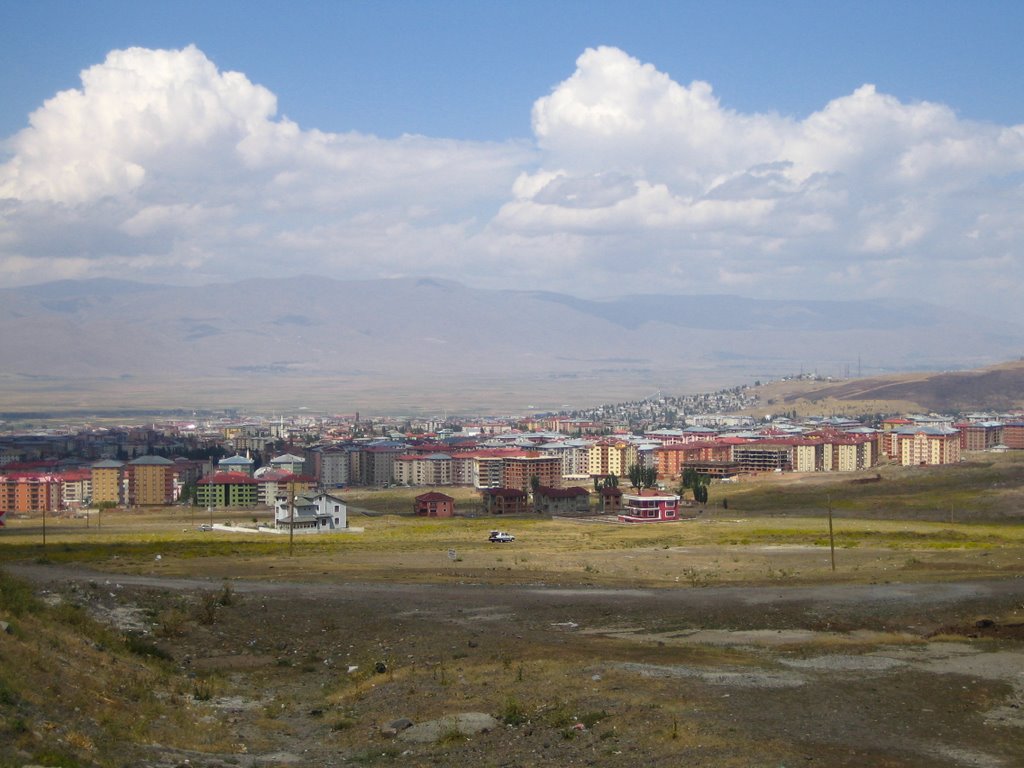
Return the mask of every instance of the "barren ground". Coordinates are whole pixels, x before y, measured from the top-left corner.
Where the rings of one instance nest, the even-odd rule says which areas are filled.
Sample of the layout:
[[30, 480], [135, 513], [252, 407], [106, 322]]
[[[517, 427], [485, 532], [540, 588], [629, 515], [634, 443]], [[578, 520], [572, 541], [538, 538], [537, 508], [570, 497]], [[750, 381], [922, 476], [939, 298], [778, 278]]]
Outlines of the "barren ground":
[[[230, 581], [229, 597], [206, 622], [182, 621], [209, 595], [224, 594], [222, 580], [91, 572], [79, 566], [16, 565], [9, 569], [57, 599], [84, 605], [96, 618], [154, 638], [193, 687], [188, 701], [195, 733], [160, 744], [124, 744], [114, 751], [124, 765], [433, 765], [980, 766], [1017, 766], [1024, 762], [1024, 579], [941, 583], [641, 589], [467, 584], [346, 583], [319, 576], [306, 581]], [[452, 717], [466, 712], [487, 712], [500, 722], [483, 733], [460, 735]], [[406, 741], [418, 729], [392, 736], [386, 727], [398, 718], [442, 723], [422, 741]], [[218, 731], [220, 748], [212, 752], [183, 748], [205, 729]]]

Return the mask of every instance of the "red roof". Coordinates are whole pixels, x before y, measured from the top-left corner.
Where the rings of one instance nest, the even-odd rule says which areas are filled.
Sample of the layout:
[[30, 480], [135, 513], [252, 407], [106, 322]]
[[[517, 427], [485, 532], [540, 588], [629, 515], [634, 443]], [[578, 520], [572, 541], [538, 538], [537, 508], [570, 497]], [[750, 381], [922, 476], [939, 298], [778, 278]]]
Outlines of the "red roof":
[[260, 481], [247, 475], [248, 474], [237, 472], [220, 472], [200, 479], [197, 484], [210, 485], [232, 485], [236, 484], [253, 485], [258, 485]]
[[419, 502], [440, 501], [454, 501], [455, 498], [439, 492], [428, 492], [415, 497], [415, 501]]

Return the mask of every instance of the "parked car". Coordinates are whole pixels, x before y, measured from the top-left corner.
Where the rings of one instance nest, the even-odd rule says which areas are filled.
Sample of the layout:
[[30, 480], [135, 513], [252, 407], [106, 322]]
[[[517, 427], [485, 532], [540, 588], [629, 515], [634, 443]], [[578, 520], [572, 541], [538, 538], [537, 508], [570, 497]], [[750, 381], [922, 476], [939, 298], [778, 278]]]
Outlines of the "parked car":
[[203, 532], [210, 531], [213, 529], [211, 524], [202, 524], [198, 526], [198, 530]]
[[515, 536], [503, 531], [494, 530], [490, 532], [489, 538], [488, 540], [493, 543], [509, 543], [515, 541]]

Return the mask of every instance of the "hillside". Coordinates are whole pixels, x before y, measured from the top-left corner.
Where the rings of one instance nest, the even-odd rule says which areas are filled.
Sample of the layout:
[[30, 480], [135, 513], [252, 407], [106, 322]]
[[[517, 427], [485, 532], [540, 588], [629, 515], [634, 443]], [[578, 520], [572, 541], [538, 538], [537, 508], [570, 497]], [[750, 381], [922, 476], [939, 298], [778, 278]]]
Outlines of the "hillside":
[[971, 371], [949, 372], [926, 374], [908, 374], [884, 377], [871, 377], [827, 385], [801, 383], [788, 388], [784, 384], [774, 397], [787, 408], [802, 402], [818, 405], [828, 402], [848, 404], [863, 411], [908, 410], [937, 411], [978, 410], [1006, 410], [1024, 407], [1024, 361], [1017, 361]]
[[479, 408], [521, 410], [645, 397], [654, 391], [693, 392], [808, 370], [839, 376], [862, 366], [866, 370], [959, 369], [991, 364], [1024, 349], [1024, 326], [950, 316], [946, 309], [921, 303], [768, 301], [729, 296], [644, 295], [592, 300], [541, 291], [488, 291], [431, 279], [340, 281], [307, 277], [186, 287], [103, 280], [52, 283], [0, 291], [0, 354], [5, 362], [0, 378], [0, 411], [59, 405], [83, 408], [135, 404], [231, 407], [345, 407], [352, 402], [388, 410]]

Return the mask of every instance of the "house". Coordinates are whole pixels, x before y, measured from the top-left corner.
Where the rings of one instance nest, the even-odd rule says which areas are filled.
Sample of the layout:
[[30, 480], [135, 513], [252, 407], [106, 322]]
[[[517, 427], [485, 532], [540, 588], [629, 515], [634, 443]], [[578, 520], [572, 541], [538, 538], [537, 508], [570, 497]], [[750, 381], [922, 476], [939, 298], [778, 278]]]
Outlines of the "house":
[[277, 497], [275, 501], [275, 528], [299, 534], [332, 532], [347, 529], [347, 504], [340, 498], [328, 493], [307, 492], [296, 494], [293, 504], [286, 493]]
[[528, 494], [524, 491], [517, 488], [486, 488], [481, 490], [482, 499], [485, 512], [496, 515], [503, 514], [523, 514], [529, 512], [528, 503]]
[[413, 507], [415, 515], [427, 517], [453, 517], [455, 498], [439, 492], [428, 492], [415, 497]]
[[600, 488], [601, 506], [601, 512], [604, 514], [618, 514], [622, 507], [622, 501], [623, 491], [616, 486], [610, 486]]
[[540, 486], [533, 493], [534, 511], [540, 514], [553, 515], [577, 515], [590, 513], [590, 493], [583, 487], [555, 488]]
[[651, 490], [644, 490], [637, 494], [629, 493], [623, 493], [622, 497], [623, 507], [622, 511], [618, 516], [619, 522], [663, 522], [679, 520], [679, 503], [680, 499], [678, 495]]

